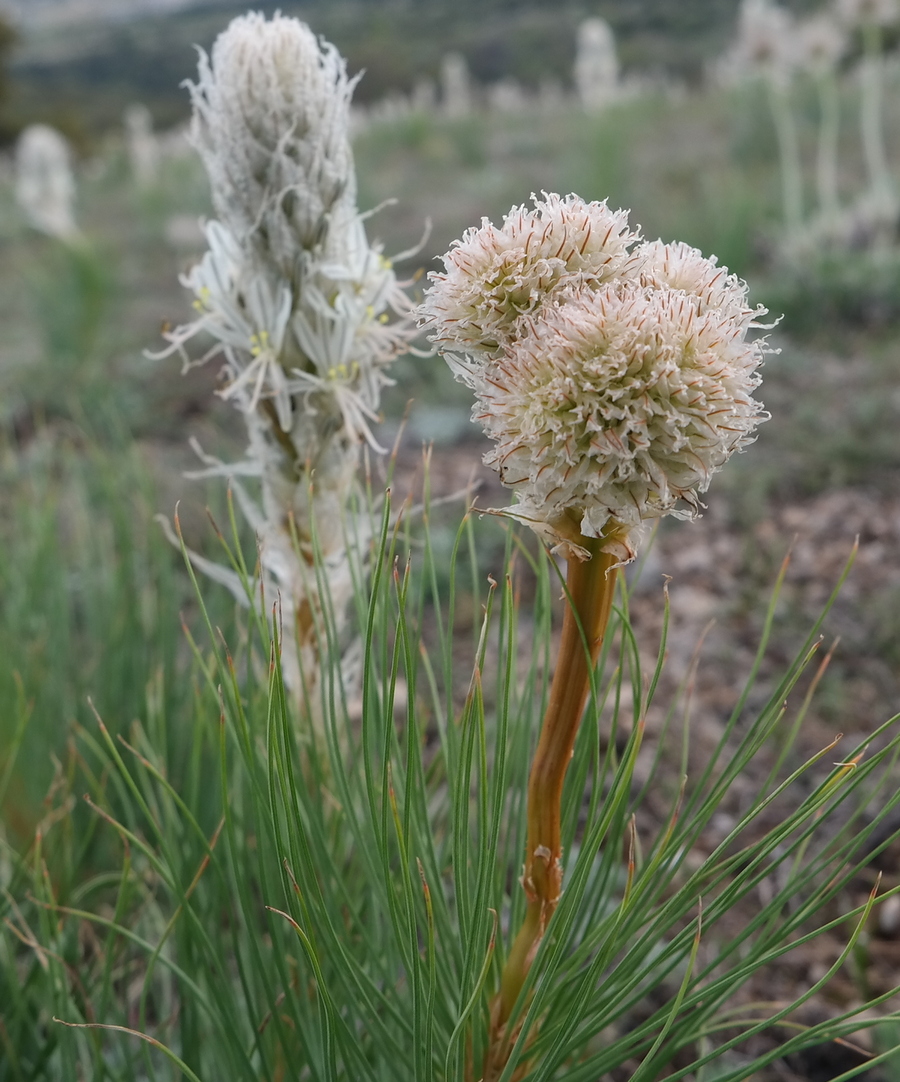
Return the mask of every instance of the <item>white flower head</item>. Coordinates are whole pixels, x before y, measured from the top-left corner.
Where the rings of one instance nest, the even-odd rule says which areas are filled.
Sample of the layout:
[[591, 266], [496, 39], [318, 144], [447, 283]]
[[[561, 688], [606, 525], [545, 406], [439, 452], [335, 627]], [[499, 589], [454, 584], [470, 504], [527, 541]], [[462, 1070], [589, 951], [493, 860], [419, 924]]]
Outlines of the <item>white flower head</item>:
[[[638, 533], [643, 522], [667, 515], [693, 517], [714, 472], [735, 452], [748, 445], [765, 413], [752, 394], [760, 381], [757, 370], [767, 349], [763, 340], [746, 340], [766, 309], [749, 307], [746, 284], [688, 245], [653, 242], [637, 246], [615, 275], [602, 282], [572, 275], [550, 304], [534, 302], [502, 345], [488, 355], [470, 345], [468, 364], [455, 364], [456, 375], [475, 390], [474, 415], [495, 445], [484, 459], [516, 493], [517, 505], [504, 512], [524, 521], [571, 556], [584, 555], [578, 537], [604, 537], [625, 560], [634, 554], [628, 535]], [[459, 348], [452, 309], [448, 326], [438, 323], [436, 339]], [[441, 303], [432, 296], [424, 305], [434, 321]], [[447, 278], [436, 276], [431, 294], [445, 290]]]
[[355, 176], [349, 138], [349, 108], [355, 80], [348, 78], [344, 61], [333, 45], [319, 40], [302, 21], [277, 14], [270, 21], [257, 12], [234, 19], [214, 44], [210, 58], [201, 52], [198, 83], [189, 85], [193, 106], [192, 136], [209, 174], [217, 216], [241, 242], [258, 233], [269, 258], [289, 274], [300, 251], [322, 243], [329, 219], [355, 210]]
[[610, 209], [606, 202], [586, 202], [574, 194], [566, 197], [545, 193], [543, 198], [532, 197], [535, 207], [513, 206], [498, 229], [486, 217], [479, 228], [468, 229], [443, 257], [445, 271], [428, 275], [433, 284], [421, 308], [421, 323], [434, 331], [432, 338], [442, 349], [452, 349], [484, 360], [497, 355], [516, 340], [529, 320], [564, 290], [578, 284], [592, 289], [627, 273], [634, 263], [630, 248], [639, 236], [629, 228], [627, 211]]

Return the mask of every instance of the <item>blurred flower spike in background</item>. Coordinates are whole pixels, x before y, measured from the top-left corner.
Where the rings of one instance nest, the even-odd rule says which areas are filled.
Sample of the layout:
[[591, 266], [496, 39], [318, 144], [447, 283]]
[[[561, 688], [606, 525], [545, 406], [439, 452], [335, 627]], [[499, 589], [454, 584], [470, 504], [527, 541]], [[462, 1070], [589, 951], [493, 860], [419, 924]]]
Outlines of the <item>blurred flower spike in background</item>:
[[622, 559], [632, 559], [641, 524], [664, 515], [693, 517], [712, 476], [734, 452], [749, 444], [765, 411], [754, 397], [765, 339], [747, 340], [766, 310], [748, 305], [746, 284], [689, 245], [643, 242], [629, 229], [627, 213], [601, 203], [550, 194], [535, 200], [533, 210], [514, 206], [499, 229], [487, 221], [464, 235], [444, 257], [445, 273], [434, 273], [422, 319], [458, 377], [477, 395], [473, 413], [495, 445], [484, 459], [516, 493], [516, 506], [504, 512], [520, 519], [569, 555], [579, 556], [584, 537], [604, 537]]
[[15, 159], [16, 177], [16, 197], [30, 224], [36, 229], [65, 242], [71, 242], [80, 236], [75, 220], [74, 205], [76, 191], [69, 147], [64, 136], [53, 128], [43, 124], [34, 124], [24, 129], [17, 142]]

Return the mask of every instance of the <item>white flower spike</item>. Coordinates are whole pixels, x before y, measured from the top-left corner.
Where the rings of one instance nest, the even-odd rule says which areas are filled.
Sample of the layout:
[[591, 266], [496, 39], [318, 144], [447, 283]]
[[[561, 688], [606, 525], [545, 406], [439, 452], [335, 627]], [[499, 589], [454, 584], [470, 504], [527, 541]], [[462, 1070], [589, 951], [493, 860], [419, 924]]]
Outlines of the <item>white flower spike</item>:
[[[351, 79], [337, 50], [296, 19], [249, 14], [235, 19], [215, 42], [210, 58], [201, 53], [198, 82], [189, 86], [194, 110], [191, 136], [207, 168], [217, 220], [206, 224], [208, 251], [181, 281], [193, 294], [196, 319], [169, 334], [170, 351], [180, 351], [190, 365], [220, 355], [224, 360], [222, 397], [234, 403], [247, 425], [248, 460], [231, 466], [213, 462], [207, 471], [228, 476], [259, 539], [260, 563], [268, 597], [280, 593], [285, 629], [284, 673], [292, 689], [310, 692], [317, 682], [316, 623], [324, 610], [313, 560], [320, 558], [339, 632], [344, 621], [352, 584], [345, 531], [362, 443], [379, 450], [370, 426], [377, 420], [382, 389], [390, 382], [384, 370], [413, 338], [412, 305], [379, 247], [369, 243], [356, 202], [356, 181], [349, 138]], [[213, 336], [215, 346], [198, 362], [188, 360], [185, 346], [200, 331]], [[257, 508], [236, 478], [258, 477], [262, 497]]]

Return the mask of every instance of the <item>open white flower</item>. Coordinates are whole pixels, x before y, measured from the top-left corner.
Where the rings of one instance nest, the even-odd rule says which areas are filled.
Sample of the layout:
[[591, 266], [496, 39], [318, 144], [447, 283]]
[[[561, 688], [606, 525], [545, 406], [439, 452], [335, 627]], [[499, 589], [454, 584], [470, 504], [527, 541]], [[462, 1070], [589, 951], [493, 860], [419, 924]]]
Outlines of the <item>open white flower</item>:
[[[623, 559], [634, 555], [630, 537], [645, 521], [668, 515], [694, 516], [713, 473], [735, 452], [748, 444], [765, 411], [753, 397], [765, 343], [746, 339], [766, 310], [748, 306], [746, 284], [688, 245], [653, 242], [637, 246], [606, 281], [572, 274], [561, 291], [551, 284], [552, 303], [536, 296], [501, 346], [486, 355], [477, 339], [463, 362], [450, 357], [456, 376], [473, 388], [477, 399], [473, 413], [495, 445], [484, 459], [516, 493], [517, 505], [502, 512], [522, 520], [570, 555], [583, 555], [578, 538], [605, 537]], [[426, 310], [436, 323], [438, 311], [450, 311], [463, 286], [448, 275], [434, 275]], [[436, 326], [435, 341], [460, 345], [462, 339], [452, 315]], [[478, 267], [470, 284], [473, 294], [483, 280]], [[577, 251], [579, 237], [569, 234], [566, 241]], [[526, 253], [521, 255], [526, 271], [532, 263]]]
[[[369, 243], [355, 200], [355, 176], [349, 138], [349, 103], [354, 84], [338, 52], [297, 19], [251, 14], [235, 19], [215, 42], [211, 57], [201, 54], [198, 84], [190, 86], [194, 109], [192, 135], [208, 170], [218, 220], [207, 224], [208, 253], [182, 280], [194, 295], [198, 318], [168, 335], [173, 348], [181, 350], [200, 330], [213, 334], [225, 359], [227, 381], [222, 392], [246, 414], [272, 407], [282, 432], [297, 436], [310, 429], [301, 413], [312, 405], [307, 387], [334, 388], [333, 405], [351, 434], [347, 453], [355, 455], [360, 438], [375, 446], [369, 427], [359, 420], [377, 417], [386, 366], [406, 348], [412, 335], [410, 302], [379, 246]], [[297, 446], [296, 460], [316, 465], [316, 452], [308, 446]], [[336, 411], [317, 409], [321, 418]]]

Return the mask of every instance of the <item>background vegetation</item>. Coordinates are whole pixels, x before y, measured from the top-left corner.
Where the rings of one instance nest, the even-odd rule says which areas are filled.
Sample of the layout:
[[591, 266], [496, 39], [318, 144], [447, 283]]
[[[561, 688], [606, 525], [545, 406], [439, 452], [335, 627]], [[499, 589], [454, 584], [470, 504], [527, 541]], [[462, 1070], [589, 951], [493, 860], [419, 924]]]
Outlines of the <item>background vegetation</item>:
[[[176, 84], [194, 70], [190, 40], [207, 45], [237, 6], [221, 4], [188, 14], [21, 42], [11, 70], [10, 129], [32, 117], [55, 120], [80, 139], [78, 216], [88, 247], [76, 253], [28, 230], [15, 204], [8, 161], [0, 177], [0, 627], [0, 917], [0, 1004], [17, 1004], [0, 1022], [0, 1079], [72, 1077], [98, 1053], [83, 1034], [68, 1043], [50, 1017], [121, 1002], [131, 1023], [164, 1022], [191, 1048], [209, 1043], [195, 1013], [177, 1014], [171, 986], [161, 979], [143, 997], [144, 954], [81, 921], [54, 922], [39, 902], [81, 906], [100, 897], [108, 919], [134, 911], [133, 934], [166, 939], [170, 912], [184, 901], [145, 851], [133, 851], [137, 893], [121, 871], [131, 843], [83, 804], [83, 794], [134, 816], [125, 825], [155, 843], [154, 822], [171, 826], [170, 866], [189, 884], [216, 829], [218, 704], [207, 680], [221, 635], [248, 669], [253, 631], [225, 593], [206, 583], [210, 637], [182, 563], [152, 519], [176, 506], [190, 543], [210, 554], [220, 545], [204, 509], [227, 521], [222, 487], [182, 477], [194, 464], [187, 437], [226, 458], [240, 454], [240, 425], [215, 397], [215, 364], [180, 376], [177, 361], [150, 361], [143, 352], [189, 313], [176, 276], [203, 251], [196, 220], [210, 212], [204, 176], [189, 151], [170, 149], [155, 183], [133, 178], [118, 128], [125, 103], [147, 100], [161, 126], [186, 115], [186, 97]], [[759, 87], [724, 93], [696, 85], [704, 63], [728, 39], [733, 3], [486, 4], [484, 1], [291, 5], [368, 72], [360, 92], [373, 98], [435, 72], [446, 47], [461, 48], [481, 81], [512, 75], [534, 89], [545, 75], [568, 78], [576, 23], [586, 12], [606, 14], [619, 31], [626, 68], [681, 78], [676, 90], [659, 85], [588, 118], [571, 102], [552, 114], [479, 112], [454, 121], [418, 112], [364, 126], [355, 141], [363, 207], [397, 198], [368, 223], [390, 254], [417, 242], [429, 218], [433, 228], [421, 251], [404, 264], [413, 278], [482, 214], [496, 219], [535, 190], [571, 191], [630, 207], [647, 235], [693, 242], [751, 280], [753, 296], [786, 318], [774, 333], [762, 396], [773, 414], [754, 447], [715, 482], [701, 522], [664, 527], [645, 571], [653, 602], [637, 589], [632, 613], [638, 632], [658, 642], [659, 573], [675, 573], [671, 646], [676, 672], [687, 679], [698, 634], [714, 615], [711, 676], [697, 676], [694, 718], [699, 760], [728, 712], [737, 670], [744, 676], [765, 618], [765, 597], [792, 536], [800, 534], [795, 561], [771, 623], [772, 658], [762, 666], [758, 696], [764, 702], [838, 575], [856, 534], [861, 536], [859, 567], [824, 630], [841, 643], [798, 732], [799, 754], [819, 749], [841, 729], [865, 738], [897, 708], [900, 629], [900, 442], [900, 294], [896, 265], [846, 259], [793, 271], [779, 259], [779, 188], [775, 139]], [[481, 440], [468, 421], [469, 397], [435, 358], [400, 360], [381, 435], [390, 444], [411, 399], [416, 399], [400, 442], [395, 481], [413, 488], [424, 440], [433, 443], [432, 484], [441, 496], [459, 489], [474, 471], [486, 484], [485, 504], [504, 502], [480, 466]], [[485, 564], [456, 587], [458, 645], [444, 643], [446, 666], [477, 637], [486, 573], [502, 566], [504, 537], [486, 522], [475, 526]], [[875, 925], [842, 967], [831, 1008], [855, 1003], [863, 984], [889, 988], [894, 934]], [[133, 766], [148, 804], [137, 813], [93, 710], [152, 763]], [[841, 187], [848, 193], [860, 184], [854, 87], [845, 85]], [[434, 579], [446, 574], [456, 536], [457, 507], [432, 525]], [[814, 154], [814, 100], [800, 93], [798, 107], [806, 159]], [[870, 868], [863, 868], [835, 904], [840, 913], [866, 896]], [[147, 1061], [123, 1045], [120, 1077], [142, 1077]], [[214, 923], [223, 896], [203, 887], [196, 910]], [[200, 832], [187, 829], [169, 787], [200, 813]], [[889, 146], [900, 148], [900, 110], [890, 108]], [[246, 991], [262, 1011], [278, 990], [267, 986]], [[225, 870], [237, 892], [246, 845]], [[100, 998], [83, 996], [74, 975], [87, 975]], [[788, 979], [812, 985], [813, 959]], [[549, 621], [549, 589], [543, 586], [538, 617]], [[887, 93], [897, 103], [900, 81], [893, 69]], [[228, 703], [234, 717], [244, 709], [238, 689]], [[202, 645], [195, 656], [181, 623]], [[744, 793], [723, 814], [740, 814]], [[881, 864], [896, 883], [900, 865]], [[287, 954], [286, 931], [273, 938]]]
[[[537, 0], [286, 0], [281, 4], [266, 0], [253, 7], [270, 14], [276, 9], [301, 18], [339, 47], [352, 71], [366, 70], [356, 97], [362, 102], [378, 100], [391, 91], [409, 92], [419, 78], [438, 78], [442, 56], [451, 49], [463, 53], [477, 81], [488, 83], [511, 77], [534, 89], [542, 80], [555, 79], [569, 87], [577, 26], [586, 16], [602, 15], [615, 30], [624, 71], [700, 85], [707, 62], [721, 51], [734, 30], [739, 0], [559, 0], [551, 5]], [[8, 109], [16, 124], [48, 119], [85, 145], [100, 132], [118, 126], [125, 103], [138, 100], [150, 106], [159, 125], [167, 128], [187, 116], [186, 98], [178, 86], [195, 72], [195, 45], [208, 49], [222, 25], [248, 6], [236, 0], [213, 0], [183, 12], [100, 24], [92, 22], [36, 32], [21, 39], [12, 63], [17, 92]], [[799, 12], [815, 8], [817, 0], [792, 0], [787, 6]]]

